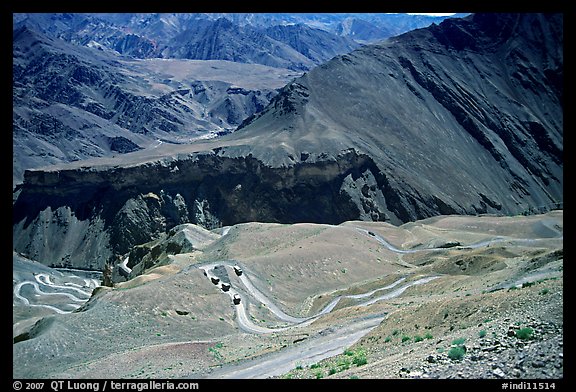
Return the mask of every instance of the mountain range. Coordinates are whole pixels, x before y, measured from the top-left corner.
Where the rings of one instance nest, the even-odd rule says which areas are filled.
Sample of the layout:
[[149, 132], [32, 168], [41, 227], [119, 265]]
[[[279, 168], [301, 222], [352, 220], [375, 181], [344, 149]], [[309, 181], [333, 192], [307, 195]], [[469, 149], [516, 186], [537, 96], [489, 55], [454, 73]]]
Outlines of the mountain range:
[[401, 14], [347, 13], [332, 14], [288, 13], [184, 13], [76, 14], [37, 14], [15, 14], [14, 19], [15, 27], [27, 26], [37, 31], [75, 44], [97, 48], [137, 58], [159, 57], [164, 58], [217, 59], [279, 66], [300, 70], [306, 70], [327, 60], [338, 54], [346, 53], [361, 44], [380, 40], [441, 21], [448, 17]]
[[[354, 14], [14, 14], [13, 47], [13, 379], [42, 379], [130, 379], [124, 386], [147, 386], [150, 379], [175, 380], [167, 385], [198, 389], [197, 379], [321, 379], [419, 379], [484, 379], [526, 379], [545, 379], [552, 389], [563, 384], [563, 275], [563, 129], [564, 123], [563, 14], [478, 13], [382, 38], [387, 32], [379, 19], [417, 20], [398, 15]], [[344, 42], [353, 42], [355, 49], [337, 53]], [[71, 382], [97, 390], [94, 382]], [[192, 55], [209, 59], [174, 58]]]
[[[33, 13], [13, 15], [13, 185], [22, 182], [25, 169], [101, 156], [111, 156], [141, 149], [154, 148], [160, 143], [186, 143], [199, 138], [209, 138], [233, 131], [246, 118], [264, 108], [278, 89], [295, 77], [339, 54], [346, 53], [360, 46], [363, 40], [352, 40], [353, 36], [369, 40], [380, 39], [395, 31], [402, 31], [442, 19], [406, 15], [385, 17], [374, 14], [224, 14], [125, 14]], [[364, 18], [362, 27], [356, 27], [359, 17]], [[384, 25], [390, 32], [383, 35]]]
[[34, 260], [57, 266], [68, 265], [101, 268], [136, 245], [156, 238], [178, 224], [191, 222], [211, 229], [251, 221], [290, 223], [309, 222], [337, 224], [349, 220], [384, 221], [397, 224], [441, 214], [518, 214], [538, 207], [554, 208], [562, 204], [563, 174], [563, 19], [561, 14], [474, 14], [464, 18], [448, 20], [334, 57], [281, 88], [265, 108], [244, 119], [236, 131], [215, 139], [180, 145], [164, 143], [151, 150], [144, 149], [108, 159], [90, 160], [24, 172], [24, 183], [14, 189], [14, 249]]
[[21, 182], [24, 169], [99, 156], [109, 156], [157, 146], [160, 143], [183, 143], [232, 131], [248, 116], [264, 108], [279, 88], [300, 74], [290, 70], [254, 64], [250, 65], [221, 60], [131, 59], [68, 43], [42, 34], [23, 26], [14, 31], [13, 52], [13, 183]]

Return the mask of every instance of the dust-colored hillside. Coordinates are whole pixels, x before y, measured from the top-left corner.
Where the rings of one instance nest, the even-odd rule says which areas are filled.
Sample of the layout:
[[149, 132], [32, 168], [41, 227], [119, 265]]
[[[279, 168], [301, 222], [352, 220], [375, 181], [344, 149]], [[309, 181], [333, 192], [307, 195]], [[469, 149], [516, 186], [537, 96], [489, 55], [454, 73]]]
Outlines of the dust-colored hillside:
[[[236, 225], [207, 235], [189, 224], [189, 238], [203, 237], [203, 246], [186, 253], [162, 254], [162, 261], [129, 281], [95, 290], [91, 299], [74, 312], [26, 318], [22, 301], [14, 294], [14, 308], [20, 315], [14, 327], [13, 376], [17, 378], [234, 378], [301, 377], [372, 378], [428, 377], [440, 378], [563, 377], [563, 294], [563, 211], [554, 211], [544, 215], [507, 217], [483, 216], [442, 216], [397, 227], [384, 223], [348, 222], [337, 226], [310, 224], [287, 225], [254, 223]], [[467, 347], [461, 360], [448, 358], [452, 345]], [[515, 334], [527, 326], [533, 330], [529, 339], [523, 340]], [[15, 275], [15, 287], [24, 278]]]

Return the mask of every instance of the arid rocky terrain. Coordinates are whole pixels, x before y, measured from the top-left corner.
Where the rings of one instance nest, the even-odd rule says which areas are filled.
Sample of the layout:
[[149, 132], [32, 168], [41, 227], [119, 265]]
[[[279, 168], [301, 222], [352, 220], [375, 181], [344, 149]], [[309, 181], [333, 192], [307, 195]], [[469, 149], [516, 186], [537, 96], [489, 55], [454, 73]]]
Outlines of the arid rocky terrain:
[[476, 13], [390, 36], [376, 17], [341, 16], [221, 14], [13, 14], [13, 290], [13, 378], [66, 379], [126, 378], [255, 379], [564, 379], [563, 157], [563, 18], [562, 13]]
[[[268, 378], [563, 378], [563, 212], [555, 211], [542, 215], [509, 217], [497, 216], [440, 216], [395, 227], [386, 223], [351, 221], [340, 225], [244, 223], [212, 232], [188, 224], [163, 240], [148, 245], [155, 257], [141, 275], [113, 286], [96, 288], [91, 299], [74, 311], [59, 315], [48, 310], [29, 312], [20, 298], [14, 297], [14, 311], [21, 315], [14, 323], [14, 377], [21, 378]], [[168, 244], [189, 244], [184, 253], [170, 252]], [[463, 358], [450, 359], [452, 347], [464, 347]], [[239, 294], [242, 302], [234, 304], [233, 293]], [[223, 283], [231, 284], [227, 292], [223, 290]], [[233, 268], [242, 267], [239, 276]]]

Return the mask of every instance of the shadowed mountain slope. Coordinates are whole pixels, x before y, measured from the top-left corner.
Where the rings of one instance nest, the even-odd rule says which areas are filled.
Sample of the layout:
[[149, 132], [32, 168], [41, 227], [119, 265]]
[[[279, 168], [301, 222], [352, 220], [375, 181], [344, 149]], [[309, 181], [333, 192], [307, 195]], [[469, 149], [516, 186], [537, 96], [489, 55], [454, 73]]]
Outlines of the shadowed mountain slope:
[[322, 155], [337, 159], [341, 152], [351, 148], [373, 160], [377, 168], [373, 173], [385, 200], [384, 210], [392, 221], [405, 221], [439, 213], [473, 213], [486, 212], [517, 213], [529, 207], [551, 204], [562, 200], [563, 114], [562, 87], [563, 60], [562, 15], [525, 14], [521, 15], [481, 14], [462, 19], [447, 20], [440, 25], [407, 33], [378, 45], [367, 46], [326, 63], [285, 87], [267, 109], [245, 123], [227, 139], [233, 147], [225, 147], [223, 155], [243, 155], [247, 152], [271, 165], [290, 165], [305, 159], [322, 160]]
[[[100, 249], [99, 263], [105, 263], [108, 254], [119, 255], [181, 223], [191, 222], [210, 228], [251, 221], [336, 223], [357, 219], [400, 223], [441, 214], [518, 214], [535, 207], [554, 207], [562, 202], [563, 137], [563, 22], [562, 15], [524, 14], [476, 14], [463, 19], [453, 19], [339, 56], [295, 80], [282, 89], [264, 110], [248, 119], [233, 133], [215, 140], [184, 146], [158, 146], [153, 155], [144, 151], [125, 154], [122, 158], [79, 163], [26, 172], [24, 185], [16, 190], [14, 209], [14, 247], [29, 257], [58, 265], [64, 260], [82, 263], [87, 254], [83, 242], [87, 238]], [[69, 236], [65, 246], [50, 247], [55, 234]], [[75, 226], [74, 236], [65, 230]]]

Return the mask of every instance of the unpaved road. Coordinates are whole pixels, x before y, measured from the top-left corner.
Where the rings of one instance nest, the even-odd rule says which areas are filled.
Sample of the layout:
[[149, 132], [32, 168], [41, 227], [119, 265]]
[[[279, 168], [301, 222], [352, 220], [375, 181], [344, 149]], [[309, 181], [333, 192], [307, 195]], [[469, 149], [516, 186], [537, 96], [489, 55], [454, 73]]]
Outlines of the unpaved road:
[[[46, 273], [34, 274], [35, 281], [29, 280], [22, 281], [15, 285], [13, 291], [15, 297], [28, 306], [43, 307], [54, 311], [60, 314], [68, 313], [78, 308], [90, 298], [93, 289], [99, 285], [97, 281], [93, 279], [83, 279], [85, 285], [82, 286], [76, 283], [67, 281], [62, 284], [57, 284], [52, 281], [52, 277]], [[31, 285], [34, 289], [34, 298], [30, 295], [26, 296], [22, 295], [22, 288], [27, 285]], [[46, 297], [59, 298], [58, 305], [52, 304], [42, 303]], [[81, 279], [78, 276], [73, 278]], [[44, 289], [40, 288], [41, 285]]]
[[[385, 314], [357, 319], [337, 328], [329, 328], [316, 335], [283, 350], [234, 365], [227, 364], [205, 376], [209, 378], [266, 378], [282, 375], [299, 365], [306, 366], [341, 353], [347, 347], [352, 345], [384, 320]], [[288, 315], [263, 293], [255, 287], [249, 277], [249, 272], [243, 267], [243, 274], [238, 277], [243, 286], [244, 291], [250, 296], [250, 300], [262, 303], [279, 319], [292, 324], [286, 327], [276, 328], [268, 328], [256, 325], [251, 322], [246, 305], [248, 298], [242, 298], [241, 303], [235, 306], [239, 328], [247, 332], [259, 334], [277, 332], [308, 325], [322, 316], [331, 312], [342, 298], [359, 299], [371, 298], [356, 304], [360, 306], [368, 306], [379, 301], [388, 300], [399, 296], [411, 286], [425, 284], [440, 276], [428, 276], [402, 284], [407, 279], [404, 277], [387, 286], [375, 289], [367, 293], [336, 297], [316, 315], [304, 318]], [[382, 237], [365, 229], [355, 228], [357, 230], [375, 239], [391, 251], [400, 254], [433, 251], [446, 251], [446, 248], [400, 249], [392, 245]], [[541, 239], [521, 239], [499, 236], [491, 239], [464, 246], [457, 246], [461, 248], [473, 249], [490, 246], [495, 243], [509, 241], [520, 244], [531, 244]], [[218, 265], [225, 265], [233, 274], [232, 267], [239, 264], [232, 259], [199, 265], [209, 279], [214, 276], [210, 271]], [[226, 292], [232, 298], [240, 293], [233, 288]], [[562, 239], [562, 234], [556, 230], [557, 239]], [[381, 295], [374, 297], [377, 292], [386, 292]]]
[[[549, 228], [557, 234], [555, 237], [535, 238], [519, 238], [500, 236], [493, 237], [494, 238], [467, 245], [459, 245], [452, 247], [458, 249], [475, 249], [489, 246], [495, 244], [505, 242], [522, 245], [533, 245], [543, 241], [549, 241], [552, 239], [563, 240], [563, 234], [549, 224]], [[419, 252], [436, 251], [445, 251], [450, 248], [444, 247], [436, 247], [416, 249], [400, 249], [391, 244], [381, 236], [365, 229], [359, 228], [355, 228], [356, 230], [365, 234], [373, 238], [392, 252], [400, 254], [410, 254]]]
[[[379, 288], [363, 294], [338, 296], [324, 307], [320, 312], [315, 315], [303, 318], [289, 315], [282, 310], [269, 298], [255, 287], [252, 283], [244, 269], [243, 275], [238, 276], [250, 298], [243, 297], [236, 289], [232, 288], [222, 293], [229, 295], [231, 302], [236, 294], [241, 297], [241, 302], [235, 306], [238, 325], [242, 330], [252, 333], [270, 333], [283, 331], [291, 328], [307, 326], [322, 316], [327, 314], [333, 310], [342, 298], [359, 299], [368, 298], [377, 292], [392, 289], [407, 278], [404, 277], [387, 286]], [[259, 302], [263, 304], [280, 320], [291, 323], [291, 326], [276, 328], [268, 328], [256, 325], [250, 319], [247, 308], [247, 304], [248, 300]], [[379, 301], [394, 298], [400, 295], [409, 287], [426, 283], [434, 279], [438, 278], [438, 276], [430, 276], [406, 283], [397, 289], [391, 292], [363, 302], [358, 303], [359, 306], [366, 306]], [[214, 262], [203, 264], [197, 267], [203, 270], [207, 278], [211, 281], [216, 277], [212, 272], [215, 267], [221, 265], [225, 266], [230, 269], [238, 263], [233, 260], [223, 260], [225, 261]], [[222, 291], [222, 283], [221, 281], [216, 286]]]
[[[235, 365], [225, 365], [205, 376], [209, 378], [266, 378], [280, 375], [285, 373], [299, 365], [309, 365], [341, 353], [346, 348], [353, 344], [375, 327], [385, 318], [385, 313], [368, 317], [364, 316], [337, 328], [327, 328], [316, 335], [286, 349]], [[363, 299], [371, 297], [378, 292], [393, 289], [387, 293], [359, 303], [360, 306], [367, 306], [378, 301], [390, 299], [400, 295], [411, 286], [423, 284], [439, 277], [431, 276], [408, 282], [395, 289], [394, 288], [406, 280], [405, 276], [391, 284], [362, 294], [339, 296], [333, 300], [316, 315], [304, 318], [294, 317], [285, 313], [268, 297], [256, 288], [252, 283], [245, 268], [239, 277], [245, 291], [251, 298], [243, 297], [240, 303], [235, 306], [236, 318], [239, 328], [248, 333], [261, 334], [273, 333], [306, 326], [332, 311], [342, 298]], [[281, 320], [292, 324], [288, 326], [277, 328], [269, 328], [257, 325], [250, 320], [247, 304], [248, 300], [261, 302], [266, 305], [273, 314]], [[211, 282], [214, 277], [213, 270], [216, 266], [223, 265], [231, 270], [238, 263], [232, 260], [227, 260], [200, 265], [200, 269], [204, 270], [206, 276]], [[229, 296], [231, 301], [235, 295], [241, 295], [238, 291], [232, 287], [227, 291], [221, 291]], [[221, 290], [223, 282], [219, 281], [217, 287]]]
[[342, 327], [325, 329], [316, 336], [283, 350], [262, 356], [257, 360], [252, 360], [234, 365], [225, 365], [205, 376], [205, 378], [226, 378], [243, 379], [266, 378], [282, 375], [293, 369], [298, 365], [307, 366], [329, 357], [342, 353], [343, 349], [350, 346], [381, 323], [386, 315], [377, 315], [358, 319]]

